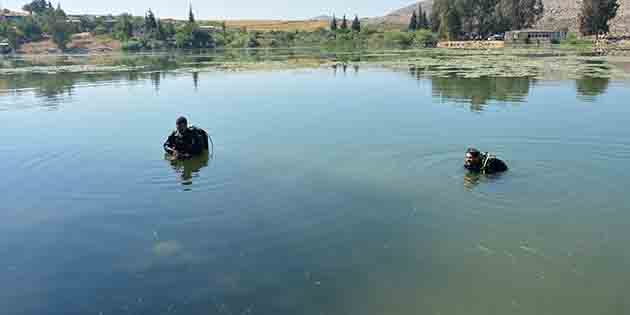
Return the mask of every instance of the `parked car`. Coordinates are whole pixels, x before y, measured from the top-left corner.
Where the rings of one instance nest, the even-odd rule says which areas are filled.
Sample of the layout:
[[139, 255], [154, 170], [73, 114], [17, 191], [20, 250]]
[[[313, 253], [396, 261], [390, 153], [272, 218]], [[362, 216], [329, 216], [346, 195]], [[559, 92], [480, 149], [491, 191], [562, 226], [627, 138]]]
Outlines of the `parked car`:
[[503, 41], [504, 39], [504, 34], [494, 34], [487, 38], [488, 41]]
[[8, 54], [12, 52], [12, 48], [9, 44], [8, 42], [0, 42], [0, 54]]

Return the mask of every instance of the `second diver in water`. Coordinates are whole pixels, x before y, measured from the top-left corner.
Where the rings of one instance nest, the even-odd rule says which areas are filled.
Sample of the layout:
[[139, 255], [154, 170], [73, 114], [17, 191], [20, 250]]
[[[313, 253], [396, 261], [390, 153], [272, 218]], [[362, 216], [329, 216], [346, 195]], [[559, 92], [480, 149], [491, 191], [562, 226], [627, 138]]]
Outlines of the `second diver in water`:
[[503, 161], [488, 153], [482, 153], [478, 150], [473, 148], [469, 148], [466, 152], [464, 167], [471, 172], [475, 173], [490, 174], [495, 174], [507, 171], [508, 169], [507, 165]]
[[172, 132], [166, 141], [163, 146], [166, 153], [173, 159], [188, 159], [192, 157], [200, 155], [200, 154], [209, 150], [209, 138], [207, 133], [203, 129], [191, 126], [189, 128], [187, 120], [185, 117], [179, 117], [176, 121], [176, 130]]

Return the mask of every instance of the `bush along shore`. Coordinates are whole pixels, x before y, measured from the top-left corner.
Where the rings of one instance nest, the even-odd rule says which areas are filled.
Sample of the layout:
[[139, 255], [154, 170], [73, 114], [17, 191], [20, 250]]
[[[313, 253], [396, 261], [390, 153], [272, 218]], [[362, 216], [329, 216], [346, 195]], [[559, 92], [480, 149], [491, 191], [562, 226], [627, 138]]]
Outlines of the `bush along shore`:
[[333, 18], [331, 22], [316, 22], [309, 21], [289, 23], [292, 27], [283, 30], [281, 22], [275, 27], [263, 30], [249, 29], [242, 24], [217, 21], [197, 21], [191, 6], [188, 20], [160, 19], [150, 10], [142, 17], [123, 14], [116, 16], [69, 16], [60, 6], [53, 8], [51, 3], [41, 0], [35, 0], [23, 6], [29, 13], [16, 19], [0, 19], [0, 42], [17, 52], [37, 54], [42, 53], [73, 52], [138, 51], [174, 49], [236, 48], [268, 48], [319, 47], [326, 50], [349, 49], [392, 48], [409, 48], [432, 47], [437, 44], [437, 36], [427, 28], [416, 28], [409, 30], [403, 27], [390, 29], [383, 26], [364, 26], [356, 15], [353, 20]]
[[[425, 48], [438, 46], [439, 41], [453, 42], [457, 44], [443, 44], [439, 47], [458, 48], [498, 49], [504, 45], [483, 43], [489, 38], [501, 37], [504, 31], [532, 27], [541, 16], [544, 9], [541, 1], [482, 0], [476, 1], [435, 0], [429, 17], [420, 5], [412, 14], [407, 25], [368, 24], [357, 16], [351, 18], [334, 16], [328, 21], [303, 21], [254, 23], [215, 21], [197, 21], [191, 5], [187, 20], [161, 19], [150, 10], [142, 17], [123, 14], [115, 16], [68, 15], [59, 4], [56, 8], [45, 0], [35, 0], [23, 6], [24, 14], [12, 14], [4, 9], [0, 15], [0, 53], [15, 52], [27, 54], [41, 54], [65, 52], [76, 53], [95, 53], [115, 51], [145, 51], [178, 49], [305, 48], [315, 48], [332, 51]], [[569, 34], [568, 38], [554, 47], [604, 53], [626, 45], [602, 45], [602, 39], [598, 34], [607, 32], [609, 20], [614, 17], [618, 6], [616, 0], [589, 0], [584, 2], [583, 17], [580, 21], [582, 35], [591, 35], [594, 39], [586, 39], [575, 34]], [[609, 3], [610, 10], [603, 16], [597, 15], [598, 10], [589, 10], [597, 1]], [[488, 13], [478, 16], [467, 14], [469, 8]], [[516, 8], [528, 14], [514, 16], [510, 15]], [[462, 44], [461, 40], [466, 41], [478, 40], [479, 44]], [[502, 10], [488, 10], [495, 7]]]

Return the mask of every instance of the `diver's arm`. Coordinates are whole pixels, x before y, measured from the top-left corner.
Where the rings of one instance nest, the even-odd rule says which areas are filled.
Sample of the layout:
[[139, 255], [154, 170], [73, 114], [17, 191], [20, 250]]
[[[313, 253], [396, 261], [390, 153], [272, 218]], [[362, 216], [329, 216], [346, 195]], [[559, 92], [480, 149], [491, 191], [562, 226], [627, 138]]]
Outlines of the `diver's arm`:
[[169, 154], [176, 154], [177, 152], [174, 147], [173, 145], [174, 139], [173, 135], [171, 134], [163, 145], [165, 152]]

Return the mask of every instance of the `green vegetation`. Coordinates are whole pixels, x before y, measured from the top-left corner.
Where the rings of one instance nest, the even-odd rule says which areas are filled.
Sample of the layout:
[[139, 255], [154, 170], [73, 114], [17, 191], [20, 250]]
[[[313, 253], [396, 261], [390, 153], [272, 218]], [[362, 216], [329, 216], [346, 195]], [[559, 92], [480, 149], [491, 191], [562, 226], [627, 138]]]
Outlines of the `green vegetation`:
[[413, 12], [408, 26], [408, 30], [412, 32], [419, 30], [425, 29], [429, 29], [430, 27], [429, 21], [427, 17], [426, 12], [423, 12], [421, 5], [420, 6], [419, 4], [417, 14], [416, 11]]
[[51, 3], [44, 0], [34, 0], [23, 7], [24, 10], [30, 12], [31, 16], [26, 17], [18, 22], [12, 23], [6, 21], [0, 22], [0, 39], [5, 38], [13, 48], [17, 48], [21, 43], [41, 40], [47, 34], [59, 48], [63, 50], [69, 41], [72, 34], [79, 30], [71, 24], [67, 22], [67, 16], [60, 6], [54, 9]]
[[434, 0], [431, 16], [431, 26], [434, 32], [439, 33], [440, 38], [449, 40], [464, 39], [485, 39], [490, 35], [507, 31], [532, 27], [542, 16], [544, 9], [542, 0]]
[[571, 32], [567, 34], [567, 39], [564, 41], [560, 43], [560, 47], [565, 49], [590, 50], [593, 48], [593, 41], [589, 40], [581, 39], [579, 39], [576, 33]]
[[[62, 50], [66, 49], [74, 33], [87, 32], [102, 39], [113, 38], [120, 41], [122, 49], [128, 51], [171, 49], [242, 48], [269, 48], [314, 47], [326, 50], [336, 50], [434, 47], [438, 40], [484, 39], [491, 35], [511, 30], [532, 27], [540, 18], [544, 10], [542, 0], [434, 0], [430, 19], [420, 5], [413, 13], [406, 27], [399, 29], [383, 25], [363, 25], [357, 15], [350, 22], [345, 15], [339, 20], [334, 14], [328, 28], [322, 28], [306, 31], [291, 31], [286, 28], [282, 30], [252, 31], [243, 26], [228, 28], [225, 22], [198, 21], [191, 5], [187, 20], [183, 21], [159, 18], [149, 9], [143, 17], [135, 17], [129, 14], [114, 16], [67, 16], [60, 6], [53, 8], [51, 3], [44, 0], [34, 0], [23, 7], [32, 15], [14, 22], [0, 21], [0, 41], [6, 41], [15, 49], [21, 44], [50, 38]], [[583, 34], [596, 34], [608, 31], [608, 21], [614, 17], [619, 6], [616, 0], [585, 0], [580, 19]], [[590, 42], [580, 41], [573, 35], [561, 45], [567, 48], [575, 47], [582, 48], [592, 47]]]
[[598, 35], [601, 33], [609, 33], [609, 21], [613, 19], [616, 15], [619, 7], [617, 0], [583, 0], [581, 11], [579, 18], [579, 24], [580, 32], [585, 35]]

